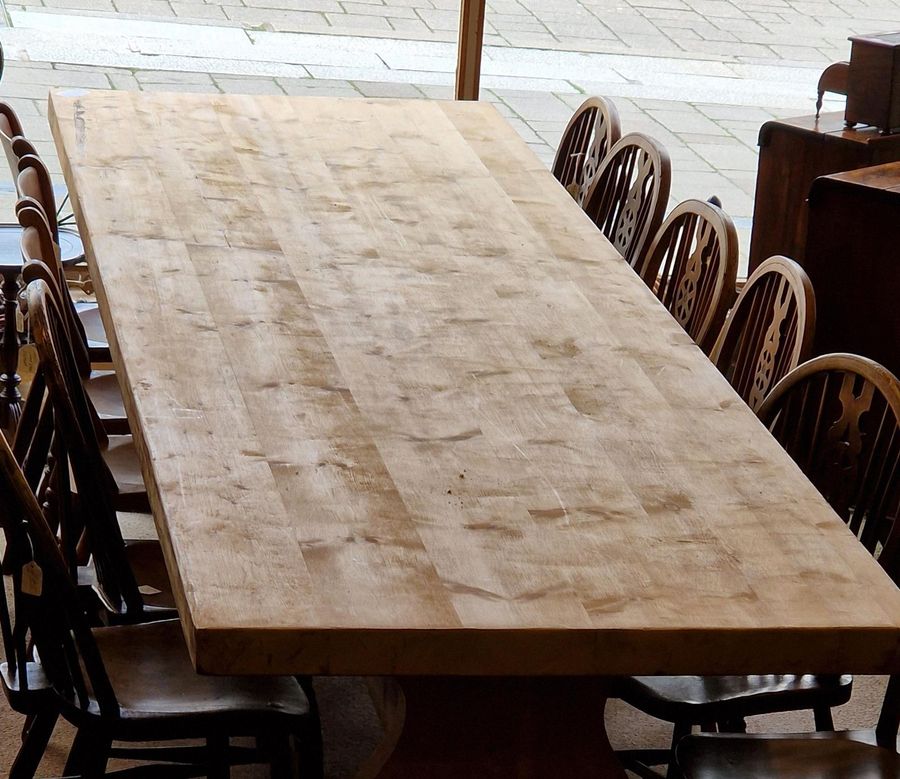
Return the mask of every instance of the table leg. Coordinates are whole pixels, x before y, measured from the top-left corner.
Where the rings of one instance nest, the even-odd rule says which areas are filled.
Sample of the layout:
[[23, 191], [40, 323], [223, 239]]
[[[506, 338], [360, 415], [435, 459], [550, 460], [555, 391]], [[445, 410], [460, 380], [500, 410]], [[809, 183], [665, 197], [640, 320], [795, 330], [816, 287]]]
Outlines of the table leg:
[[373, 679], [370, 685], [385, 731], [385, 741], [358, 775], [358, 779], [409, 779], [432, 779], [542, 777], [563, 776], [569, 779], [626, 777], [606, 737], [603, 716], [609, 683], [597, 678], [524, 678], [406, 677], [395, 679]]
[[4, 269], [2, 287], [4, 310], [4, 316], [2, 346], [2, 368], [3, 372], [0, 376], [0, 427], [10, 435], [14, 433], [21, 415], [22, 400], [18, 387], [21, 378], [17, 375], [19, 348], [19, 339], [16, 321], [19, 269]]

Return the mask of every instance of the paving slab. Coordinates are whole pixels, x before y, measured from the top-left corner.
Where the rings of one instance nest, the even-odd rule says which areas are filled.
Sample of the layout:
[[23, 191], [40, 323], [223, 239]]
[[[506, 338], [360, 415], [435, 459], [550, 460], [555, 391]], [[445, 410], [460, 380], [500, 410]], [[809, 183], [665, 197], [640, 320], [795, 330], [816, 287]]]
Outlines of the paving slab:
[[[900, 28], [900, 7], [895, 0], [752, 0], [742, 3], [729, 0], [488, 0], [481, 98], [493, 102], [547, 165], [571, 111], [589, 94], [603, 94], [617, 103], [625, 130], [650, 133], [667, 147], [673, 161], [672, 205], [683, 198], [719, 195], [738, 224], [745, 250], [751, 222], [758, 126], [772, 118], [812, 113], [817, 79], [823, 65], [848, 56], [847, 35]], [[460, 0], [11, 0], [5, 3], [0, 37], [10, 61], [0, 90], [23, 113], [53, 167], [57, 167], [43, 120], [49, 87], [395, 97], [451, 98]]]
[[[875, 0], [869, 3], [804, 2], [792, 0], [781, 3], [738, 3], [725, 0], [687, 0], [675, 2], [634, 0], [595, 2], [588, 0], [499, 0], [488, 3], [486, 29], [492, 44], [570, 51], [630, 51], [645, 56], [694, 56], [700, 54], [732, 61], [784, 61], [819, 64], [845, 56], [848, 34], [894, 30], [900, 23], [900, 8], [890, 0]], [[415, 36], [423, 40], [452, 40], [458, 25], [458, 0], [254, 0], [10, 0], [5, 6], [10, 12], [27, 8], [50, 12], [60, 9], [155, 20], [174, 17], [190, 23], [225, 19], [245, 28], [369, 36]], [[273, 11], [267, 17], [251, 9]], [[798, 41], [797, 29], [803, 29], [803, 41]]]

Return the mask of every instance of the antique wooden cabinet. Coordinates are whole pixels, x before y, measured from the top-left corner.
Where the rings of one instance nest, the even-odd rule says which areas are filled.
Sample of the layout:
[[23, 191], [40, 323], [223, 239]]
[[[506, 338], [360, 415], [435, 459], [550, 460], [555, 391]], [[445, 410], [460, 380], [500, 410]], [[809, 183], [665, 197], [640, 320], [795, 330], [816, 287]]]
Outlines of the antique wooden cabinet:
[[769, 256], [781, 254], [803, 262], [807, 232], [807, 198], [813, 181], [820, 176], [900, 160], [900, 134], [883, 135], [874, 127], [845, 128], [843, 113], [825, 113], [817, 120], [813, 116], [767, 122], [761, 128], [759, 138], [760, 151], [750, 252], [750, 272]]
[[816, 353], [840, 351], [854, 352], [879, 361], [900, 376], [900, 162], [827, 176], [817, 179], [812, 186], [809, 199], [809, 216], [804, 265], [813, 283], [817, 301]]

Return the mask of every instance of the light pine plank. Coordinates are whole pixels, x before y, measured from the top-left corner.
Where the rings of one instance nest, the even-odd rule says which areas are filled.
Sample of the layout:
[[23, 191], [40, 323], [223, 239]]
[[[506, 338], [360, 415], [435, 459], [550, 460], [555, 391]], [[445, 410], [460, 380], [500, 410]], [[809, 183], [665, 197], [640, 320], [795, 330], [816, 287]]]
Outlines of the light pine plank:
[[252, 673], [575, 674], [897, 670], [900, 602], [896, 589], [713, 367], [495, 110], [482, 103], [99, 93], [51, 96], [51, 117], [144, 464], [145, 474], [195, 662], [203, 671]]

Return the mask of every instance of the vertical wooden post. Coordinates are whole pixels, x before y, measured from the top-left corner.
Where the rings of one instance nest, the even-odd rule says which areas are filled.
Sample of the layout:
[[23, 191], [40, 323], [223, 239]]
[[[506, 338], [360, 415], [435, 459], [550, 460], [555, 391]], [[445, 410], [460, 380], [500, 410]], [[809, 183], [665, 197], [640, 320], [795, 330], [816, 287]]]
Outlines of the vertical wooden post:
[[11, 443], [22, 412], [22, 398], [19, 390], [20, 378], [17, 372], [19, 352], [19, 339], [16, 314], [18, 307], [18, 279], [21, 269], [21, 263], [10, 260], [0, 267], [2, 275], [2, 294], [0, 298], [4, 311], [4, 317], [2, 337], [0, 341], [0, 362], [3, 372], [0, 376], [0, 424], [8, 439]]
[[457, 100], [478, 100], [479, 92], [485, 13], [485, 0], [461, 0], [461, 4], [455, 96]]

